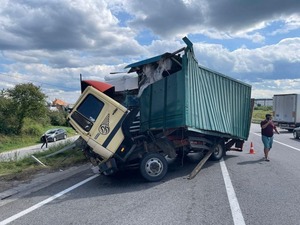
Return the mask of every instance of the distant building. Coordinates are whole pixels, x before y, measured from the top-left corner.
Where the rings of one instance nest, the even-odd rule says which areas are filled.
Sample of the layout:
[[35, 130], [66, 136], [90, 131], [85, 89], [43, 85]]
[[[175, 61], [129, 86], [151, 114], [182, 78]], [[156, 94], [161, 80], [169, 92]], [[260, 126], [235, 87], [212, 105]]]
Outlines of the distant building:
[[254, 102], [254, 106], [271, 106], [272, 108], [273, 104], [273, 99], [271, 98], [262, 98], [260, 99], [255, 99]]
[[66, 111], [66, 110], [68, 107], [68, 103], [65, 102], [59, 99], [55, 99], [52, 103], [50, 107], [50, 110], [54, 111], [58, 110], [59, 111]]

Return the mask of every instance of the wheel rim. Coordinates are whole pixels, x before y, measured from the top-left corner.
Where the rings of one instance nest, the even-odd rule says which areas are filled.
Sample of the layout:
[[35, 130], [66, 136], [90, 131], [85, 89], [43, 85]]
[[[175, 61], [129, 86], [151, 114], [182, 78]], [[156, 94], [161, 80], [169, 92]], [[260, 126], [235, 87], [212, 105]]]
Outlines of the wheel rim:
[[295, 130], [293, 133], [294, 138], [297, 138], [297, 135]]
[[151, 177], [158, 176], [162, 173], [163, 169], [163, 165], [162, 161], [157, 158], [152, 158], [148, 160], [145, 165], [145, 169], [148, 175], [153, 176]]

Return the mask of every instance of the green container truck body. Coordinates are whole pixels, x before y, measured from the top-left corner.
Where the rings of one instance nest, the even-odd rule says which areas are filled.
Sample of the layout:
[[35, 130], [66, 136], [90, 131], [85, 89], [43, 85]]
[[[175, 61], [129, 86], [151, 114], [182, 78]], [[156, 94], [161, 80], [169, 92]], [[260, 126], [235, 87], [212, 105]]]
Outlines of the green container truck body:
[[251, 86], [224, 75], [205, 68], [198, 65], [191, 49], [187, 48], [182, 59], [182, 70], [168, 76], [148, 86], [144, 91], [140, 98], [141, 120], [141, 131], [163, 129], [171, 129], [179, 127], [183, 127], [194, 132], [223, 137], [247, 140], [249, 133], [252, 113], [251, 98]]

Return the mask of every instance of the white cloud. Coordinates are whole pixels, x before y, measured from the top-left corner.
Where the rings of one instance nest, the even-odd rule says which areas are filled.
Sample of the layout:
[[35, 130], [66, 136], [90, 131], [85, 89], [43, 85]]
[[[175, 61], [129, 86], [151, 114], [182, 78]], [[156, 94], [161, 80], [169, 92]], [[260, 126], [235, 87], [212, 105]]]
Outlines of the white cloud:
[[[1, 77], [0, 88], [7, 88], [18, 82], [34, 81], [43, 88], [51, 98], [61, 96], [66, 101], [73, 96], [77, 96], [79, 88], [79, 73], [87, 79], [103, 80], [110, 72], [123, 71], [124, 65], [160, 54], [177, 50], [186, 45], [180, 40], [184, 36], [189, 36], [194, 43], [196, 56], [200, 64], [238, 79], [249, 82], [272, 82], [260, 90], [272, 89], [277, 83], [283, 86], [297, 87], [292, 82], [299, 77], [300, 57], [300, 38], [288, 38], [287, 34], [291, 31], [297, 31], [300, 26], [299, 12], [300, 6], [300, 1], [286, 0], [285, 2], [270, 0], [252, 2], [233, 0], [162, 0], [144, 1], [118, 0], [64, 0], [16, 1], [2, 0], [0, 11], [0, 71]], [[140, 42], [141, 32], [150, 30], [150, 36], [146, 43]], [[275, 41], [269, 42], [270, 35], [286, 34], [286, 38]], [[284, 24], [281, 28], [273, 31], [272, 26], [277, 23]], [[289, 83], [284, 78], [293, 81]], [[194, 39], [197, 35], [201, 37]]]
[[[284, 25], [282, 27], [271, 32], [271, 33], [269, 34], [274, 36], [280, 34], [286, 34], [290, 32], [291, 31], [296, 30], [300, 28], [300, 18], [299, 14], [293, 14], [289, 16], [281, 19], [278, 21], [283, 21]], [[276, 22], [275, 20], [274, 22]]]
[[289, 38], [283, 40], [276, 44], [260, 47], [262, 48], [250, 49], [244, 47], [231, 51], [218, 44], [208, 44], [204, 43], [200, 44], [195, 44], [195, 51], [199, 60], [199, 63], [205, 66], [227, 74], [230, 74], [236, 78], [244, 80], [248, 80], [252, 81], [260, 79], [277, 79], [281, 77], [287, 78], [295, 78], [299, 77], [300, 59], [300, 38]]
[[179, 34], [203, 34], [211, 38], [220, 39], [236, 38], [237, 37], [249, 39], [256, 43], [263, 43], [265, 38], [257, 32], [269, 26], [275, 21], [285, 21], [287, 25], [285, 29], [297, 29], [298, 25], [298, 12], [300, 8], [300, 1], [288, 0], [284, 2], [276, 2], [269, 0], [253, 2], [249, 1], [225, 0], [216, 0], [212, 1], [204, 0], [165, 0], [167, 1], [154, 0], [149, 2], [133, 1], [127, 1], [112, 1], [111, 5], [117, 5], [132, 16], [128, 24], [133, 30], [150, 29], [156, 35], [162, 37], [171, 38]]
[[40, 1], [8, 1], [0, 8], [0, 28], [1, 32], [0, 43], [0, 47], [4, 50], [27, 50], [40, 49], [52, 51], [76, 50], [81, 51], [101, 51], [103, 55], [136, 53], [139, 48], [138, 44], [134, 39], [135, 32], [128, 28], [118, 26], [119, 21], [111, 12], [105, 1], [81, 0], [72, 1], [68, 0], [62, 1], [58, 0], [48, 1], [42, 0]]
[[300, 79], [282, 79], [280, 80], [266, 80], [262, 82], [255, 82], [251, 83], [252, 87], [252, 97], [255, 98], [269, 98], [273, 97], [274, 94], [283, 94], [296, 93], [300, 93]]

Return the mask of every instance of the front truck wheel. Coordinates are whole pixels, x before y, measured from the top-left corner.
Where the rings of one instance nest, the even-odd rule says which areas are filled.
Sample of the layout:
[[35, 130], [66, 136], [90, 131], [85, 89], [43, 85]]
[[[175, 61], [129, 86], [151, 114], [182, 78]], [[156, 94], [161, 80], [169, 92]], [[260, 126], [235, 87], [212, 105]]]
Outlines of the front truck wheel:
[[155, 182], [160, 180], [166, 175], [168, 168], [168, 163], [164, 156], [158, 153], [148, 153], [144, 155], [140, 164], [140, 171], [142, 176], [147, 180], [151, 182]]
[[211, 156], [211, 160], [216, 161], [220, 160], [223, 157], [225, 149], [224, 151], [224, 145], [223, 145], [219, 143], [216, 145], [215, 146], [213, 152]]

